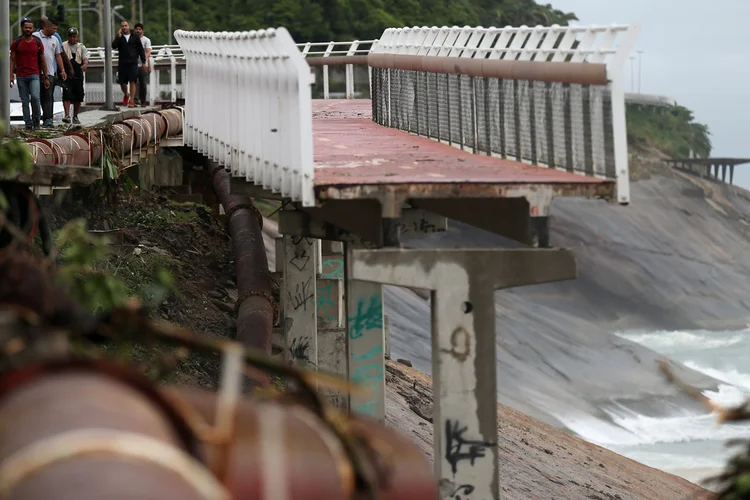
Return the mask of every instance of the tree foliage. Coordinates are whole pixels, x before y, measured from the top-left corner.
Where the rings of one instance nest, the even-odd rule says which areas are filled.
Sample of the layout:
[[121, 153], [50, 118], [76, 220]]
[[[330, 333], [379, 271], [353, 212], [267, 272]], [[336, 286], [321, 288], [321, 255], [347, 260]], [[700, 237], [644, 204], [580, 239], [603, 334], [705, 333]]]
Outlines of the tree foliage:
[[[565, 24], [577, 19], [574, 14], [555, 9], [550, 5], [541, 5], [531, 0], [267, 0], [172, 0], [172, 29], [219, 31], [239, 31], [284, 26], [298, 42], [362, 40], [379, 38], [385, 28], [419, 25], [434, 26], [505, 26]], [[143, 21], [146, 33], [155, 45], [168, 42], [167, 1], [143, 2], [144, 19], [135, 19], [130, 22]], [[84, 42], [90, 46], [99, 45], [97, 15], [87, 11], [84, 15]], [[66, 21], [59, 26], [60, 33], [69, 26], [78, 24], [78, 13], [69, 10]], [[131, 2], [122, 2], [125, 8], [118, 11], [129, 17]], [[77, 7], [77, 0], [62, 0], [69, 9]], [[16, 21], [12, 12], [11, 22]]]
[[664, 109], [634, 105], [629, 105], [627, 109], [627, 124], [629, 141], [631, 145], [647, 145], [655, 148], [673, 157], [687, 158], [691, 151], [702, 157], [708, 157], [713, 149], [709, 130], [707, 125], [695, 122], [692, 110], [678, 105]]

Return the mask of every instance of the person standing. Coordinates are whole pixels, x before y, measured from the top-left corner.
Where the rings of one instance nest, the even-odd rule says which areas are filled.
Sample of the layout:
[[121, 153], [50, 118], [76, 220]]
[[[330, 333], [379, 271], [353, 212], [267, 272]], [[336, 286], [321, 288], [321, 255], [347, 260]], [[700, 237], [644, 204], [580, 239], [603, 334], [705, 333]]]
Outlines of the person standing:
[[[63, 59], [63, 66], [68, 74], [68, 76], [72, 76], [70, 63], [65, 54], [63, 52], [61, 55]], [[49, 18], [46, 16], [41, 16], [39, 22], [39, 28], [35, 31], [40, 33], [43, 29], [45, 24]], [[61, 47], [63, 43], [63, 39], [57, 31], [57, 26], [54, 34], [58, 41]]]
[[136, 23], [134, 27], [134, 32], [140, 39], [145, 52], [146, 63], [142, 63], [138, 60], [138, 72], [137, 79], [138, 79], [136, 104], [144, 107], [148, 100], [147, 97], [147, 88], [149, 76], [151, 72], [151, 60], [152, 44], [149, 38], [144, 35], [144, 27], [142, 23]]
[[112, 43], [112, 50], [118, 50], [118, 79], [124, 96], [122, 106], [135, 107], [134, 99], [136, 92], [136, 86], [138, 71], [138, 60], [145, 64], [146, 63], [145, 52], [139, 37], [130, 32], [130, 26], [128, 21], [122, 21], [121, 27]]
[[40, 39], [44, 48], [44, 53], [47, 69], [47, 77], [42, 83], [41, 95], [42, 117], [44, 126], [53, 126], [54, 102], [54, 90], [57, 72], [59, 71], [59, 77], [64, 81], [68, 78], [63, 64], [62, 53], [62, 48], [59, 42], [59, 38], [55, 36], [57, 28], [57, 23], [53, 18], [48, 18], [42, 31], [33, 34]]
[[40, 119], [40, 74], [42, 79], [47, 80], [47, 67], [44, 55], [44, 46], [38, 38], [33, 36], [34, 26], [30, 19], [24, 18], [22, 22], [22, 36], [13, 41], [10, 48], [10, 84], [12, 88], [14, 81], [14, 70], [22, 105], [22, 111], [26, 130], [38, 128]]
[[67, 31], [68, 39], [62, 46], [63, 52], [67, 57], [74, 71], [73, 76], [69, 77], [63, 89], [63, 103], [65, 114], [62, 122], [71, 123], [70, 110], [71, 101], [73, 104], [73, 112], [72, 123], [76, 124], [80, 124], [79, 115], [81, 104], [84, 99], [84, 73], [86, 72], [89, 58], [88, 49], [81, 43], [79, 43], [79, 34], [76, 28], [72, 27]]

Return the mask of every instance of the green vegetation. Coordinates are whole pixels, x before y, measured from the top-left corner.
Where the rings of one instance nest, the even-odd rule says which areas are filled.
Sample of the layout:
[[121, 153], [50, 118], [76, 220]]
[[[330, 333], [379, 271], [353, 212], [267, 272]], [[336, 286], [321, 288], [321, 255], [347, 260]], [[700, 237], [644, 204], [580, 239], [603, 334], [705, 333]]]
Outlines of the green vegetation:
[[[298, 42], [365, 39], [379, 38], [385, 28], [418, 25], [438, 26], [447, 25], [501, 26], [510, 25], [565, 24], [576, 19], [575, 15], [555, 9], [550, 5], [539, 5], [533, 0], [434, 0], [430, 2], [415, 0], [260, 0], [253, 2], [242, 0], [172, 0], [173, 29], [224, 31], [249, 30], [280, 26], [286, 27]], [[146, 33], [155, 45], [168, 42], [167, 13], [167, 1], [144, 2], [144, 19], [135, 19], [130, 22], [143, 21]], [[99, 45], [97, 13], [85, 12], [83, 16], [83, 42], [90, 46]], [[60, 24], [58, 31], [62, 32], [69, 26], [78, 24], [77, 12], [68, 10], [65, 22]], [[77, 8], [77, 0], [62, 0], [67, 9]], [[126, 7], [119, 12], [131, 18], [130, 2], [123, 2]], [[16, 21], [15, 12], [11, 12], [11, 23]]]
[[682, 106], [676, 106], [667, 109], [628, 105], [627, 110], [627, 117], [628, 139], [630, 147], [646, 146], [654, 148], [672, 157], [688, 157], [691, 150], [696, 154], [702, 157], [709, 157], [712, 147], [709, 130], [707, 125], [695, 122], [692, 111]]

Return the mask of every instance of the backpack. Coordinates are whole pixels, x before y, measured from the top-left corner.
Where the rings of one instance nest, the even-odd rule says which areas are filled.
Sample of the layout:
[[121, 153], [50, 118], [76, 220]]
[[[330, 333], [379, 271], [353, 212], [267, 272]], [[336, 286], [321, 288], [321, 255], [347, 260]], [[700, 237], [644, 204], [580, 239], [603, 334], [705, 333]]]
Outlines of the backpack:
[[[37, 44], [38, 54], [40, 69], [40, 75], [41, 73], [42, 64], [46, 64], [46, 61], [43, 60], [41, 52], [43, 48], [42, 43], [40, 38], [32, 35], [32, 38], [34, 38]], [[23, 39], [23, 35], [21, 35], [12, 42], [11, 47], [15, 46], [17, 48], [19, 43]], [[15, 67], [14, 70], [15, 73]]]

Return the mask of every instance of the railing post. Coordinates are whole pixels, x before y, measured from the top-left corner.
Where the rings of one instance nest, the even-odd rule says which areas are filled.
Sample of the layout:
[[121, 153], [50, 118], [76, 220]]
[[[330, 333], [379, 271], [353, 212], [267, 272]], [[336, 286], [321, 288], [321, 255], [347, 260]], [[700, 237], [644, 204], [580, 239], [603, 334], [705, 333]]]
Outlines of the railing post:
[[[323, 77], [324, 95], [324, 99], [329, 99], [330, 95], [329, 94], [329, 69], [328, 65], [323, 65]], [[334, 43], [332, 40], [328, 45], [324, 54], [323, 57], [329, 57], [331, 52], [334, 47]]]
[[[354, 99], [354, 68], [352, 64], [347, 64], [345, 69], [346, 73], [346, 99]], [[356, 54], [360, 41], [353, 41], [350, 46], [347, 52], [346, 56], [352, 56]]]

